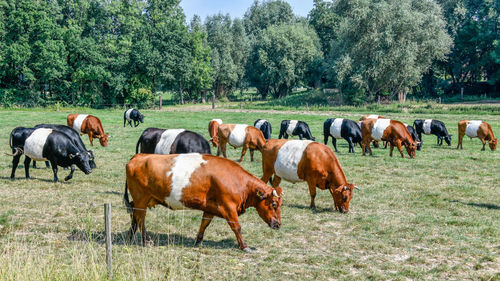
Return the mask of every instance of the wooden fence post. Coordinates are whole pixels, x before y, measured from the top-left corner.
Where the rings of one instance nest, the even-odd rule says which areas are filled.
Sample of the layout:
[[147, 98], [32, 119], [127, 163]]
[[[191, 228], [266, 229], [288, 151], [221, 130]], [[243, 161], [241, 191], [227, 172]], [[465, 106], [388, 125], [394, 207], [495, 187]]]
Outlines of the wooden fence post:
[[105, 233], [106, 255], [106, 259], [108, 276], [109, 280], [112, 280], [112, 274], [113, 276], [112, 267], [112, 246], [111, 225], [111, 203], [106, 203], [104, 204], [105, 226]]
[[215, 107], [215, 92], [212, 96], [212, 109], [216, 108]]
[[162, 110], [162, 95], [160, 95], [159, 98], [159, 109]]

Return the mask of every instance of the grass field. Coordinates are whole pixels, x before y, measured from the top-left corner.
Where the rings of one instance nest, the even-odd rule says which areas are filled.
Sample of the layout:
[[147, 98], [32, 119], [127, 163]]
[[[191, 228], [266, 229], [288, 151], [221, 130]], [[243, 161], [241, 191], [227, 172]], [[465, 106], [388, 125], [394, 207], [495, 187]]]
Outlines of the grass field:
[[[12, 158], [3, 154], [0, 166], [0, 280], [106, 280], [103, 213], [103, 203], [113, 203], [112, 215], [114, 280], [355, 280], [405, 280], [412, 279], [443, 280], [447, 279], [500, 280], [500, 151], [480, 151], [481, 145], [478, 139], [464, 139], [464, 150], [456, 150], [457, 122], [462, 119], [481, 119], [490, 123], [495, 133], [500, 136], [500, 117], [489, 113], [467, 114], [437, 114], [389, 113], [384, 115], [409, 123], [418, 118], [431, 118], [443, 120], [453, 136], [452, 146], [437, 147], [435, 137], [425, 136], [423, 147], [415, 159], [388, 156], [388, 150], [374, 149], [374, 157], [362, 157], [358, 146], [355, 154], [347, 154], [347, 143], [340, 139], [338, 157], [350, 182], [356, 183], [363, 190], [354, 194], [348, 214], [333, 213], [333, 202], [328, 191], [319, 191], [316, 201], [317, 211], [309, 209], [309, 193], [305, 183], [281, 183], [286, 192], [282, 209], [282, 229], [273, 231], [260, 219], [253, 208], [241, 216], [243, 239], [259, 251], [249, 255], [239, 250], [233, 233], [223, 219], [214, 220], [206, 231], [203, 247], [194, 247], [194, 240], [201, 221], [201, 211], [173, 211], [160, 207], [149, 211], [146, 218], [149, 232], [156, 243], [150, 247], [141, 247], [136, 244], [126, 244], [124, 238], [131, 222], [122, 203], [126, 163], [134, 155], [136, 140], [146, 127], [185, 128], [201, 133], [208, 138], [207, 125], [212, 118], [221, 118], [226, 123], [252, 123], [258, 118], [268, 119], [274, 127], [273, 136], [277, 137], [280, 120], [297, 119], [308, 122], [315, 137], [322, 142], [322, 127], [326, 116], [307, 114], [238, 112], [184, 111], [141, 111], [146, 115], [145, 123], [136, 128], [123, 128], [123, 110], [89, 110], [55, 112], [27, 110], [0, 111], [0, 141], [3, 152], [10, 153], [7, 136], [15, 126], [32, 126], [42, 122], [64, 124], [68, 113], [89, 113], [97, 115], [112, 137], [107, 148], [93, 147], [98, 167], [90, 176], [78, 171], [70, 182], [53, 184], [51, 170], [45, 168], [31, 169], [32, 180], [25, 180], [22, 160], [14, 181], [9, 180]], [[247, 154], [241, 166], [261, 177], [261, 155], [257, 152], [255, 162], [251, 163]], [[331, 117], [344, 117], [357, 120], [362, 113], [331, 112]], [[239, 157], [240, 150], [228, 149], [229, 157], [234, 160]], [[59, 178], [63, 178], [69, 172], [59, 169]], [[84, 136], [84, 142], [89, 147], [88, 137]]]

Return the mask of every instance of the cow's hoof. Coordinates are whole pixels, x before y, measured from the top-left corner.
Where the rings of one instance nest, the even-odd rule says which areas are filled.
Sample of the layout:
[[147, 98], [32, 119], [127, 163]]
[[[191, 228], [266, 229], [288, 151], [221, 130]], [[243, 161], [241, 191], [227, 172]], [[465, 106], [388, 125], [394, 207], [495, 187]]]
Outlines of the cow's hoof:
[[68, 176], [64, 178], [64, 181], [67, 181], [73, 178]]
[[258, 249], [251, 247], [247, 247], [242, 250], [246, 253], [252, 253], [256, 251]]

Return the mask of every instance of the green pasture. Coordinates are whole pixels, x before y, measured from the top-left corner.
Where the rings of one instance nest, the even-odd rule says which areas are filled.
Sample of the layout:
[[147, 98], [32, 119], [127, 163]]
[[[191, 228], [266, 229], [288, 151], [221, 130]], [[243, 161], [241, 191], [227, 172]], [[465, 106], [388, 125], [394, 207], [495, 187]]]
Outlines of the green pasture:
[[[239, 250], [234, 234], [224, 220], [216, 218], [207, 229], [202, 247], [195, 247], [194, 242], [203, 214], [197, 210], [175, 211], [160, 207], [150, 210], [146, 217], [147, 228], [155, 243], [148, 247], [138, 246], [139, 235], [131, 245], [124, 239], [131, 220], [122, 203], [125, 175], [125, 164], [134, 155], [136, 141], [146, 127], [184, 128], [199, 132], [208, 138], [207, 124], [213, 118], [220, 118], [226, 123], [253, 123], [258, 117], [271, 121], [274, 137], [278, 137], [280, 120], [299, 119], [307, 122], [317, 140], [323, 142], [322, 127], [326, 117], [343, 117], [356, 120], [364, 114], [383, 113], [375, 111], [321, 111], [321, 115], [301, 109], [302, 115], [289, 112], [213, 111], [207, 108], [166, 107], [164, 111], [143, 110], [145, 123], [136, 128], [123, 127], [123, 110], [64, 109], [60, 112], [48, 110], [0, 110], [0, 141], [3, 152], [10, 153], [8, 139], [10, 131], [17, 126], [29, 127], [41, 123], [65, 123], [68, 113], [90, 113], [99, 117], [110, 137], [109, 147], [92, 146], [98, 167], [89, 176], [78, 171], [70, 182], [52, 183], [52, 172], [39, 162], [38, 169], [31, 169], [32, 180], [25, 180], [22, 159], [14, 181], [9, 179], [12, 158], [2, 153], [0, 164], [0, 280], [107, 280], [105, 261], [103, 203], [112, 203], [113, 259], [114, 280], [422, 280], [500, 280], [500, 151], [480, 151], [481, 144], [478, 139], [464, 138], [464, 150], [457, 150], [457, 122], [462, 119], [481, 119], [490, 123], [496, 135], [500, 137], [500, 119], [497, 110], [476, 110], [460, 114], [444, 109], [440, 113], [382, 112], [388, 117], [412, 124], [414, 119], [431, 118], [442, 120], [453, 135], [452, 146], [437, 147], [435, 136], [424, 136], [422, 149], [415, 159], [388, 156], [389, 150], [374, 149], [374, 157], [362, 157], [358, 146], [355, 154], [348, 154], [347, 142], [339, 139], [337, 156], [350, 182], [358, 184], [362, 191], [355, 191], [348, 214], [334, 213], [332, 199], [328, 191], [319, 191], [316, 200], [317, 210], [309, 209], [309, 193], [306, 183], [281, 183], [285, 191], [281, 230], [272, 230], [260, 219], [253, 208], [240, 217], [243, 236], [248, 245], [258, 249], [255, 253], [247, 254]], [[257, 151], [255, 163], [250, 162], [248, 153], [241, 165], [258, 177], [262, 176], [261, 155]], [[233, 160], [238, 158], [241, 150], [230, 148], [228, 157]], [[68, 172], [60, 168], [58, 178], [63, 179]], [[84, 143], [90, 148], [88, 138], [83, 136]]]

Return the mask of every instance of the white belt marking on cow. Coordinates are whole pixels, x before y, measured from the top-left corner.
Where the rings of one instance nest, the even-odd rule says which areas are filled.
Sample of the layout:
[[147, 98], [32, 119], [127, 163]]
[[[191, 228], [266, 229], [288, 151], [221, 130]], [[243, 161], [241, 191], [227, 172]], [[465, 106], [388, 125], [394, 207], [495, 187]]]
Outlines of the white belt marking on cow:
[[229, 138], [229, 144], [230, 144], [235, 147], [241, 147], [243, 144], [245, 140], [246, 136], [246, 129], [249, 125], [241, 124], [236, 124], [234, 128], [231, 132]]
[[223, 123], [221, 119], [213, 119], [210, 121], [214, 121], [217, 122], [220, 126], [220, 124], [224, 124]]
[[431, 134], [431, 127], [432, 119], [425, 119], [424, 123], [423, 124], [423, 132], [427, 135]]
[[299, 178], [297, 172], [299, 163], [302, 158], [304, 151], [309, 144], [314, 141], [308, 140], [290, 140], [283, 145], [278, 152], [274, 167], [276, 175], [286, 180], [292, 182], [296, 182], [304, 180]]
[[171, 147], [173, 143], [179, 134], [185, 131], [185, 129], [166, 129], [162, 134], [160, 140], [157, 144], [155, 148], [155, 154], [170, 154], [171, 152]]
[[379, 115], [369, 115], [365, 118], [368, 119], [379, 119]]
[[184, 209], [185, 205], [181, 201], [183, 189], [190, 185], [190, 179], [192, 175], [202, 164], [206, 164], [208, 162], [203, 159], [201, 154], [197, 153], [189, 153], [187, 154], [180, 154], [174, 158], [174, 163], [170, 171], [166, 173], [167, 178], [172, 175], [171, 179], [170, 190], [169, 196], [164, 199], [168, 206], [175, 210]]
[[130, 116], [131, 112], [135, 109], [128, 109], [125, 114], [125, 116], [127, 120], [131, 120]]
[[374, 124], [372, 130], [371, 135], [374, 140], [381, 140], [382, 137], [385, 130], [390, 124], [391, 119], [377, 119], [377, 120]]
[[330, 134], [335, 138], [342, 138], [341, 133], [342, 124], [344, 119], [342, 118], [335, 118], [330, 127]]
[[261, 126], [266, 122], [268, 121], [264, 119], [262, 119], [258, 121], [255, 125], [256, 128], [260, 130]]
[[33, 131], [33, 132], [26, 140], [24, 146], [24, 153], [30, 158], [36, 161], [46, 161], [47, 159], [43, 157], [43, 149], [49, 135], [52, 133], [52, 129], [41, 128]]
[[470, 138], [474, 138], [477, 137], [477, 132], [479, 129], [479, 127], [482, 123], [482, 121], [478, 120], [470, 120], [466, 128], [466, 135], [470, 137]]
[[293, 135], [293, 131], [294, 131], [297, 125], [298, 121], [299, 120], [290, 120], [290, 122], [287, 128], [286, 133], [291, 136]]
[[83, 122], [87, 117], [89, 115], [85, 114], [79, 114], [75, 119], [73, 123], [73, 127], [77, 132], [81, 133], [81, 127]]

